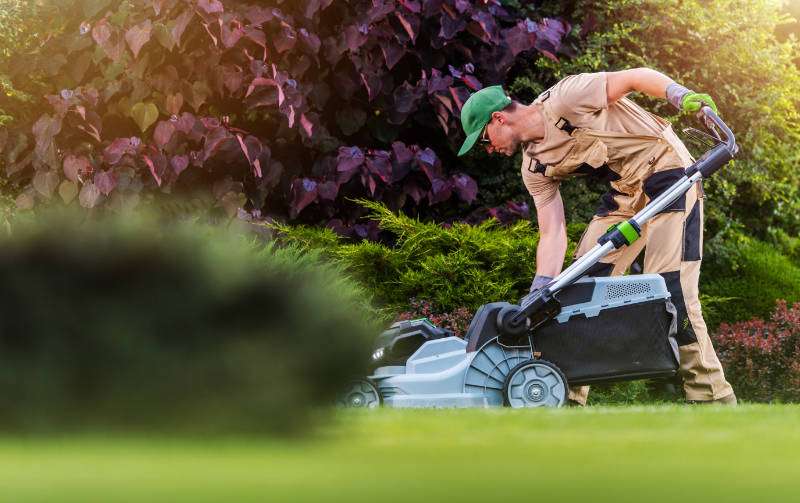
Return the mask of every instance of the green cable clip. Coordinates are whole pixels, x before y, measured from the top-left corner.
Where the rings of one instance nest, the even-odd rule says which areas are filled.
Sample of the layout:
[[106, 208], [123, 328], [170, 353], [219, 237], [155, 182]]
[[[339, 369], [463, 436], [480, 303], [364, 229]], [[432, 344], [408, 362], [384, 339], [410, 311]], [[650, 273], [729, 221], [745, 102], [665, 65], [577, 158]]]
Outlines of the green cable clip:
[[[606, 232], [608, 234], [615, 230], [619, 231], [619, 232], [625, 240], [625, 244], [630, 245], [640, 237], [640, 230], [633, 222], [629, 220], [609, 227]], [[615, 246], [618, 244], [616, 241]], [[623, 243], [619, 243], [621, 246]]]

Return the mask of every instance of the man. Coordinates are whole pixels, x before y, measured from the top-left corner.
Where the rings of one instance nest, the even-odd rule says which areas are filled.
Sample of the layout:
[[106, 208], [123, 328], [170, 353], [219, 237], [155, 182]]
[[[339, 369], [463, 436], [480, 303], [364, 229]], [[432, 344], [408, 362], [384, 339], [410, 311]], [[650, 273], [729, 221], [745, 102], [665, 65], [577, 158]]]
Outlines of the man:
[[[523, 181], [534, 200], [540, 233], [536, 257], [537, 272], [531, 287], [531, 293], [546, 285], [562, 270], [567, 244], [565, 217], [559, 186], [561, 180], [575, 176], [596, 175], [610, 182], [610, 190], [603, 197], [577, 248], [576, 258], [590, 250], [611, 225], [627, 220], [681, 177], [694, 160], [667, 121], [645, 110], [625, 96], [633, 90], [666, 99], [680, 110], [697, 112], [704, 103], [717, 110], [710, 96], [692, 92], [661, 73], [646, 67], [622, 71], [574, 75], [563, 79], [528, 105], [510, 100], [499, 85], [486, 88], [471, 95], [461, 111], [461, 119], [467, 138], [458, 155], [463, 155], [479, 141], [488, 152], [512, 156], [521, 146], [523, 154], [521, 170]], [[680, 369], [688, 402], [735, 404], [736, 398], [712, 346], [702, 314], [697, 292], [702, 252], [703, 206], [704, 195], [699, 181], [683, 196], [643, 226], [641, 238], [633, 244], [613, 251], [588, 271], [589, 276], [606, 276], [624, 273], [644, 247], [644, 272], [662, 274], [678, 313], [678, 334]], [[583, 405], [587, 401], [588, 386], [570, 389], [570, 401]]]

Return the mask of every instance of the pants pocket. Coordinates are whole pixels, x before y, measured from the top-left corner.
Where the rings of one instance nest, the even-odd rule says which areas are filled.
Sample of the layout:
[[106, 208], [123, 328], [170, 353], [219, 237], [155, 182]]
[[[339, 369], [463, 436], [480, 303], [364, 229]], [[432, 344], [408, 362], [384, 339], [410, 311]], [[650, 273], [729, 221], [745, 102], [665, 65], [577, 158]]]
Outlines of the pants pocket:
[[684, 223], [682, 261], [697, 261], [701, 260], [701, 245], [702, 221], [700, 211], [700, 201], [697, 199]]

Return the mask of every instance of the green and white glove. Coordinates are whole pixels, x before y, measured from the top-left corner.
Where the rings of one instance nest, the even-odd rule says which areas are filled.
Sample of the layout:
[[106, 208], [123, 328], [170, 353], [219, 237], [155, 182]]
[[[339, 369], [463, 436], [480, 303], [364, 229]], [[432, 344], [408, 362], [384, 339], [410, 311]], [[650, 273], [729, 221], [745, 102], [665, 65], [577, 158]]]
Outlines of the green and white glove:
[[692, 113], [699, 112], [703, 105], [709, 106], [714, 112], [718, 114], [718, 110], [713, 100], [710, 95], [703, 93], [697, 93], [688, 89], [681, 85], [673, 82], [666, 89], [666, 96], [668, 101], [679, 110]]

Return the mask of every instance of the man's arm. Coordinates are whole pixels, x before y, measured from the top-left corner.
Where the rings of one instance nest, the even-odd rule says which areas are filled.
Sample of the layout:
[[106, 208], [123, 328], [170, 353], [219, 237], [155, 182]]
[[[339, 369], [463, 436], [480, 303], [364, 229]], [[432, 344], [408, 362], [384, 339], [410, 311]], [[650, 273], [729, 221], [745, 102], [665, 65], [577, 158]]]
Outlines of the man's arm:
[[644, 93], [657, 98], [666, 98], [666, 88], [675, 81], [665, 75], [655, 70], [648, 68], [637, 68], [615, 72], [607, 72], [607, 98], [609, 104], [618, 100], [630, 92], [635, 91]]
[[555, 197], [544, 206], [537, 208], [537, 217], [540, 235], [537, 250], [537, 276], [555, 277], [561, 272], [567, 247], [566, 225], [563, 204], [560, 194], [557, 190]]

